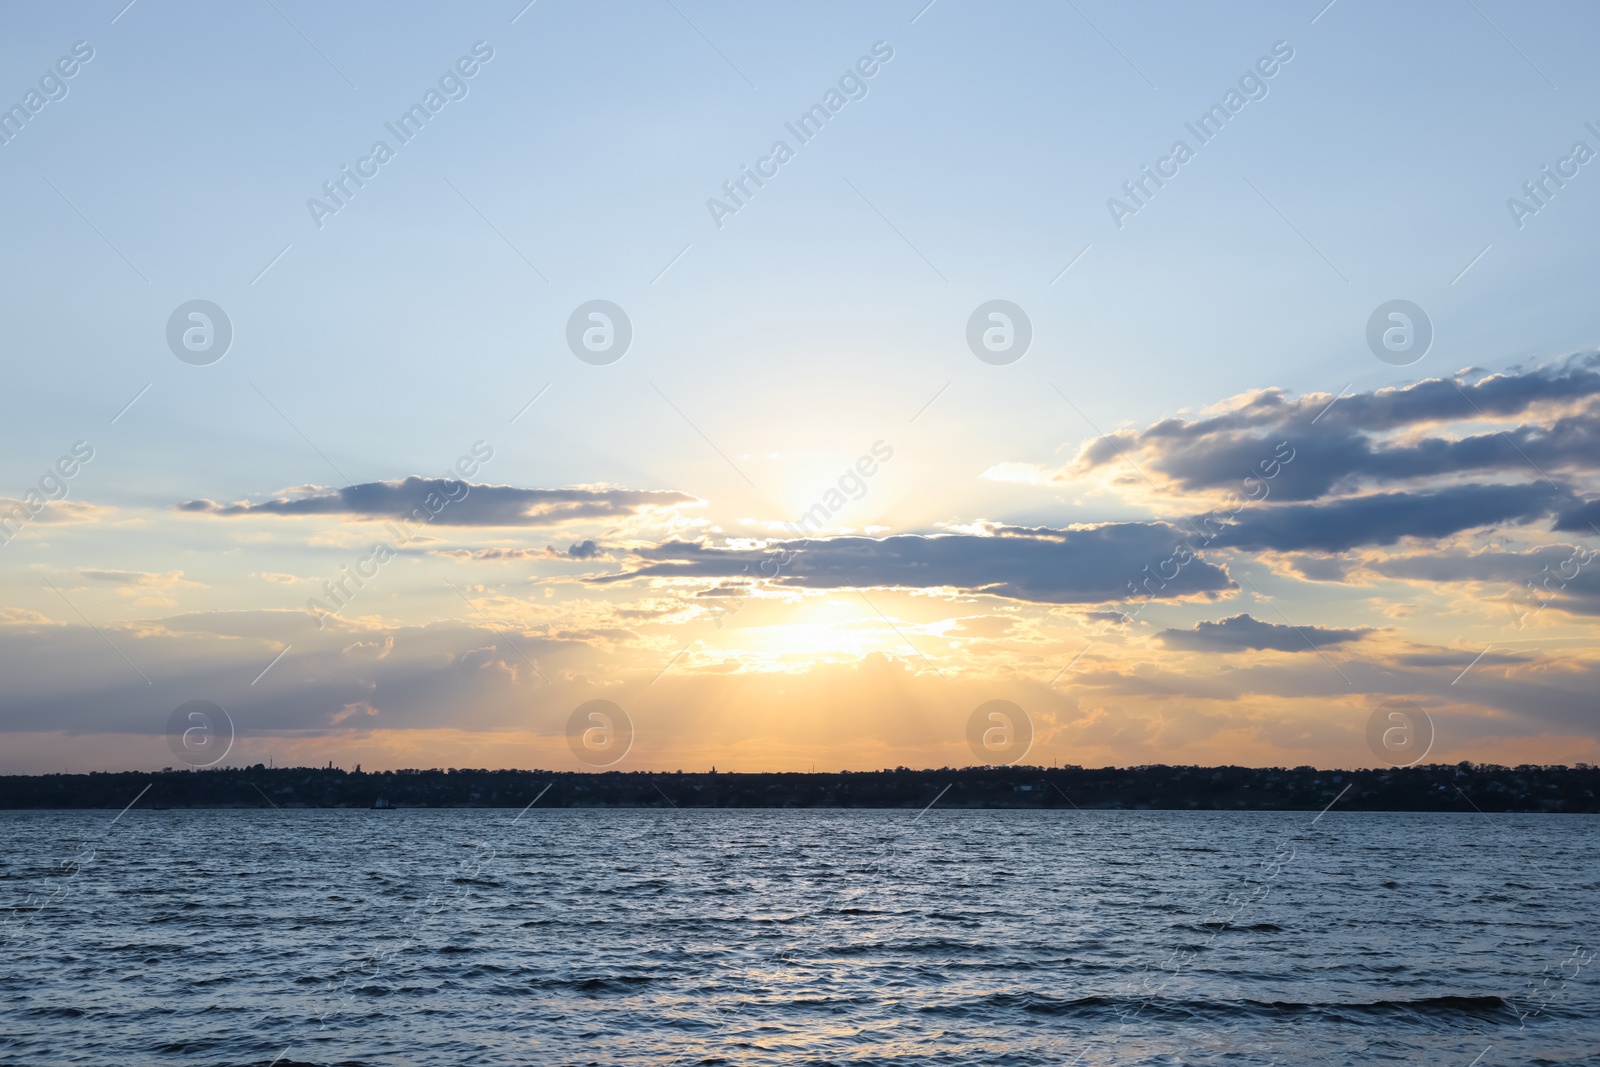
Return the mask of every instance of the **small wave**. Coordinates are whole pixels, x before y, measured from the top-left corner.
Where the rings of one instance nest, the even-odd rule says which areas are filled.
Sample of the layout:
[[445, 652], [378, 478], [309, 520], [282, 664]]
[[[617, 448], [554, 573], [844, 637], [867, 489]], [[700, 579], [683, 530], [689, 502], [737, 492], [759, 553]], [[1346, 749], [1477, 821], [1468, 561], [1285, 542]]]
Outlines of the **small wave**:
[[66, 1006], [43, 1006], [24, 1010], [21, 1014], [28, 1017], [43, 1018], [63, 1018], [74, 1019], [84, 1017], [87, 1013], [82, 1009]]
[[1367, 1002], [1315, 1002], [1246, 1000], [1212, 1001], [1160, 997], [1092, 996], [1064, 999], [1033, 993], [998, 993], [920, 1009], [925, 1013], [963, 1017], [984, 1016], [998, 1010], [1062, 1016], [1103, 1017], [1183, 1018], [1204, 1017], [1223, 1019], [1265, 1018], [1305, 1015], [1333, 1017], [1423, 1017], [1448, 1020], [1467, 1018], [1489, 1019], [1509, 1013], [1509, 1004], [1500, 996], [1447, 995], [1409, 999], [1384, 999]]
[[664, 880], [656, 878], [652, 878], [618, 888], [614, 891], [622, 893], [635, 892], [647, 890], [661, 891], [669, 887], [670, 883]]
[[636, 987], [656, 981], [654, 977], [643, 975], [622, 975], [624, 976], [595, 977], [569, 982], [570, 987], [581, 992], [590, 993], [623, 993], [633, 991]]
[[808, 1008], [813, 1007], [842, 1007], [848, 1005], [869, 1004], [873, 1002], [870, 998], [855, 996], [817, 996], [813, 997], [802, 997], [786, 1002], [788, 1006]]
[[969, 954], [990, 952], [996, 950], [992, 946], [945, 938], [838, 945], [829, 950], [835, 955], [920, 954], [945, 953], [960, 953]]

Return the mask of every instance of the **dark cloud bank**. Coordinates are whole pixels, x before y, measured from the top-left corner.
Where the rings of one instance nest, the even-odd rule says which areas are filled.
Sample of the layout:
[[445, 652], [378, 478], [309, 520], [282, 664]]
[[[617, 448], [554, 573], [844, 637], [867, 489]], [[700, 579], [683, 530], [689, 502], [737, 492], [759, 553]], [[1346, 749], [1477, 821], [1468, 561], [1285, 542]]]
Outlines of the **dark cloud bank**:
[[[994, 527], [990, 536], [969, 534], [897, 535], [884, 538], [844, 537], [776, 542], [762, 549], [736, 549], [678, 540], [638, 552], [641, 564], [625, 573], [593, 577], [590, 581], [604, 583], [656, 577], [767, 577], [781, 586], [816, 588], [945, 588], [1041, 603], [1099, 603], [1126, 598], [1130, 582], [1147, 566], [1168, 556], [1182, 532], [1164, 523], [1115, 523], [1074, 529]], [[1237, 588], [1221, 566], [1195, 559], [1161, 590], [1162, 599], [1222, 593]]]

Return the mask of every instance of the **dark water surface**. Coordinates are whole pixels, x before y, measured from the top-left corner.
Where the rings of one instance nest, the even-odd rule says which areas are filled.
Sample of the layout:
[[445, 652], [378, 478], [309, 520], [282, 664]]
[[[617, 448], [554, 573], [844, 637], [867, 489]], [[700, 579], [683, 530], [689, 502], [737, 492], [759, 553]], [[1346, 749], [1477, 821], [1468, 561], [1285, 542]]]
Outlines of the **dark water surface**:
[[113, 825], [116, 812], [0, 812], [0, 1064], [779, 1064], [864, 1063], [927, 1064], [1600, 1064], [1600, 960], [1594, 959], [1600, 886], [1600, 818], [1587, 816], [1217, 812], [645, 810], [545, 810], [286, 811], [130, 811]]

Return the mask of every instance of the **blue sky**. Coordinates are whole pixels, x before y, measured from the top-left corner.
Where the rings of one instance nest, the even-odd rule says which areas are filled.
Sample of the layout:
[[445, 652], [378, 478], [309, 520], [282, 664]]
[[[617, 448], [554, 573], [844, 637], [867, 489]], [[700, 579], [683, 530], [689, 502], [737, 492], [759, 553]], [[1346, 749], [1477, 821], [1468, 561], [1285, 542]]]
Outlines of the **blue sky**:
[[[1051, 482], [1094, 437], [1147, 427], [1259, 389], [1360, 396], [1422, 380], [1550, 367], [1595, 347], [1590, 239], [1600, 205], [1587, 164], [1519, 228], [1506, 203], [1600, 124], [1590, 6], [1492, 3], [1231, 5], [1226, 11], [1053, 4], [814, 5], [792, 11], [690, 2], [321, 7], [282, 0], [231, 6], [115, 2], [6, 11], [0, 101], [17, 101], [81, 41], [94, 55], [0, 152], [0, 187], [15, 206], [1, 263], [9, 330], [0, 496], [18, 497], [80, 439], [96, 454], [70, 481], [69, 503], [4, 547], [4, 601], [64, 650], [90, 620], [121, 646], [203, 613], [295, 613], [369, 532], [366, 521], [199, 517], [184, 501], [263, 501], [292, 490], [437, 475], [480, 440], [495, 449], [478, 482], [527, 489], [594, 487], [682, 493], [705, 503], [652, 523], [494, 528], [440, 550], [616, 542], [593, 576], [633, 572], [649, 545], [776, 536], [879, 440], [895, 453], [830, 528], [836, 536], [932, 535], [985, 522], [1023, 528], [1175, 519], [1198, 502], [1078, 475]], [[363, 643], [410, 628], [477, 625], [494, 604], [502, 632], [477, 635], [511, 660], [506, 635], [617, 628], [628, 607], [565, 560], [488, 573], [419, 552], [374, 595]], [[218, 650], [151, 648], [149, 685], [112, 658], [103, 685], [64, 698], [62, 729], [146, 739], [159, 765], [165, 712], [182, 698], [238, 699], [225, 682], [181, 667]], [[603, 690], [625, 695], [695, 634], [687, 617], [653, 634], [597, 639], [545, 695], [552, 716]], [[1249, 576], [1307, 627], [1370, 628], [1404, 593], [1294, 578], [1291, 569], [1240, 551], [1216, 565]], [[1136, 214], [1116, 226], [1106, 205], [1275, 48], [1293, 58]], [[342, 711], [283, 682], [278, 705], [249, 692], [256, 753], [360, 750]], [[876, 644], [834, 639], [862, 621], [825, 597], [806, 626], [780, 673], [929, 665], [892, 632]], [[202, 368], [174, 359], [163, 336], [174, 307], [197, 298], [223, 307], [235, 330], [226, 358]], [[1007, 367], [977, 361], [963, 339], [971, 309], [992, 298], [1016, 302], [1033, 322], [1031, 349]], [[1394, 298], [1422, 306], [1436, 334], [1422, 361], [1395, 368], [1367, 350], [1368, 315]], [[566, 349], [567, 316], [592, 298], [621, 305], [635, 334], [621, 361], [592, 367]], [[972, 706], [993, 689], [1068, 727], [1100, 715], [1065, 686], [1031, 696], [984, 672], [981, 650], [951, 647], [948, 669], [974, 672]], [[988, 611], [981, 593], [939, 597], [890, 582], [872, 618], [923, 627]], [[785, 129], [876, 47], [893, 50], [853, 100], [802, 146]], [[385, 130], [476, 46], [490, 58], [407, 145]], [[382, 138], [396, 156], [319, 228], [306, 203]], [[795, 157], [719, 228], [706, 203], [782, 138]], [[41, 730], [29, 697], [11, 710], [29, 737], [16, 766], [89, 749], [111, 766], [119, 752]], [[1173, 604], [1149, 634], [1239, 615], [1284, 622], [1244, 589], [1241, 602]], [[776, 671], [750, 649], [725, 646], [717, 663], [682, 661], [687, 676]], [[776, 728], [747, 740], [756, 762], [800, 761], [806, 746]], [[92, 709], [120, 698], [116, 670], [151, 708], [114, 723]], [[1065, 663], [1088, 637], [1040, 630], [1040, 662]], [[560, 729], [500, 718], [463, 696], [496, 739]], [[659, 758], [705, 763], [705, 739], [674, 735]], [[938, 728], [919, 729], [905, 746], [929, 762], [944, 759]], [[537, 740], [476, 762], [538, 763]], [[1088, 763], [1148, 752], [1082, 743]], [[1550, 403], [1506, 416], [1544, 426], [1561, 413]], [[1238, 758], [1270, 759], [1262, 725]], [[1476, 651], [1457, 628], [1425, 641]], [[1580, 641], [1588, 625], [1575, 615], [1554, 639]], [[890, 743], [848, 758], [898, 762]], [[263, 666], [290, 639], [260, 637]], [[170, 576], [116, 583], [83, 572]], [[407, 729], [465, 729], [443, 715]], [[304, 704], [292, 732], [272, 714]], [[446, 580], [483, 596], [470, 611]], [[1410, 554], [1462, 549], [1434, 538]]]

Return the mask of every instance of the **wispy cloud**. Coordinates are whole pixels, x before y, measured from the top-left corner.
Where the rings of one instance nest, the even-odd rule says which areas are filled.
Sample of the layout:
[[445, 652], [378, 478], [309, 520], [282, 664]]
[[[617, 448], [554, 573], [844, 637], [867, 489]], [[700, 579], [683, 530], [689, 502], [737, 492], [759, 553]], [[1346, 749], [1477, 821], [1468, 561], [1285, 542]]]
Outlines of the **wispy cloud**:
[[[177, 505], [180, 511], [229, 517], [257, 515], [288, 516], [336, 516], [360, 520], [405, 519], [420, 509], [426, 514], [437, 512], [434, 524], [450, 526], [548, 527], [570, 522], [616, 520], [705, 503], [690, 494], [667, 490], [634, 490], [605, 487], [580, 487], [553, 489], [524, 488], [502, 485], [478, 485], [444, 479], [413, 476], [398, 480], [362, 483], [338, 489], [318, 486], [302, 487], [270, 500], [224, 504], [205, 499], [187, 501]], [[429, 499], [451, 501], [449, 508], [428, 508]]]

